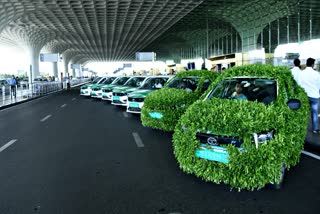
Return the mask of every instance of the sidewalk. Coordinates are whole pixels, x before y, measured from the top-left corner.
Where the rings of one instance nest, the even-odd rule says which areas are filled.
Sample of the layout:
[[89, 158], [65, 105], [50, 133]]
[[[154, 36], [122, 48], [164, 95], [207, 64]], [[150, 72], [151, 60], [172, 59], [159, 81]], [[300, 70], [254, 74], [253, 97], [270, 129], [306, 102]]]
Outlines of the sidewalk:
[[[10, 94], [6, 94], [4, 97], [3, 94], [0, 94], [0, 110], [3, 109], [7, 108], [14, 105], [18, 105], [18, 104], [33, 100], [50, 94], [55, 93], [62, 91], [66, 89], [65, 87], [61, 87], [61, 83], [59, 82], [53, 82], [55, 83], [50, 83], [51, 85], [54, 84], [54, 87], [50, 88], [46, 88], [46, 85], [42, 85], [42, 87], [38, 87], [31, 90], [29, 89], [24, 89], [18, 88], [17, 93], [17, 97], [15, 98], [10, 96]], [[76, 80], [71, 82], [71, 88], [74, 88], [87, 83], [91, 81], [84, 79], [86, 80]]]
[[312, 129], [311, 120], [309, 122], [307, 135], [306, 137], [305, 144], [305, 148], [310, 151], [313, 152], [315, 152], [320, 155], [320, 134], [316, 134], [312, 133]]

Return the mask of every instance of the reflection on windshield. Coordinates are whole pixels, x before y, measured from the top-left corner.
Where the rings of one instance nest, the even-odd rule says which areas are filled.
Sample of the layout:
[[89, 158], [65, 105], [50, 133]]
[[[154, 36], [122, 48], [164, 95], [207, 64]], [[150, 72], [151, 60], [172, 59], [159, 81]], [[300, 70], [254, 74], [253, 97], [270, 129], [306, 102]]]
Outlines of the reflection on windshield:
[[139, 87], [145, 78], [146, 77], [136, 77], [131, 79], [124, 85], [126, 86], [135, 87]]
[[227, 80], [222, 81], [213, 91], [209, 96], [208, 99], [210, 99], [213, 97], [225, 99], [245, 100], [262, 102], [266, 104], [269, 104], [275, 101], [277, 96], [277, 86], [276, 81], [270, 79], [252, 78], [240, 78]]
[[113, 83], [116, 85], [124, 85], [129, 78], [130, 77], [123, 77], [121, 78], [120, 78]]
[[151, 78], [147, 79], [145, 83], [139, 88], [141, 89], [159, 89], [163, 87], [165, 83], [168, 79], [169, 78]]
[[104, 81], [103, 80], [102, 84], [111, 84], [115, 79], [115, 77], [112, 77], [108, 78]]
[[176, 78], [171, 81], [170, 82], [167, 86], [168, 88], [172, 88], [183, 89], [187, 91], [191, 92], [195, 91], [198, 85], [199, 79], [200, 78], [195, 77], [193, 78]]
[[94, 84], [97, 83], [103, 78], [101, 77], [97, 78], [91, 82]]

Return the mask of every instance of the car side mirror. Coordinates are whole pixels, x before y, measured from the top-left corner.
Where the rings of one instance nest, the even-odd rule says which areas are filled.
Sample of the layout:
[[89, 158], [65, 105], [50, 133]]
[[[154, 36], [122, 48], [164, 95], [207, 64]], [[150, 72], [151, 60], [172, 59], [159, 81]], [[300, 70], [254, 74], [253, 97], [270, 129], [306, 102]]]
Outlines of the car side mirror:
[[287, 102], [287, 106], [292, 110], [298, 110], [301, 106], [301, 101], [298, 99], [291, 99]]

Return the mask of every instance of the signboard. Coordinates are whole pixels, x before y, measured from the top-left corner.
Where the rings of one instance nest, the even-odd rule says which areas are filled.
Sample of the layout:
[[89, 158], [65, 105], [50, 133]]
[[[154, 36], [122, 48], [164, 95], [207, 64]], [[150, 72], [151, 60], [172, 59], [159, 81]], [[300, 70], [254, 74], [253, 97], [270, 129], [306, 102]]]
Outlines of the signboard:
[[57, 53], [50, 53], [46, 54], [40, 54], [40, 61], [43, 62], [58, 62], [59, 58], [59, 54]]
[[80, 69], [81, 65], [79, 64], [71, 64], [71, 69]]
[[132, 66], [132, 64], [130, 63], [124, 63], [123, 66], [123, 68], [131, 68]]
[[156, 57], [156, 53], [154, 52], [136, 52], [136, 60], [139, 61], [154, 61]]

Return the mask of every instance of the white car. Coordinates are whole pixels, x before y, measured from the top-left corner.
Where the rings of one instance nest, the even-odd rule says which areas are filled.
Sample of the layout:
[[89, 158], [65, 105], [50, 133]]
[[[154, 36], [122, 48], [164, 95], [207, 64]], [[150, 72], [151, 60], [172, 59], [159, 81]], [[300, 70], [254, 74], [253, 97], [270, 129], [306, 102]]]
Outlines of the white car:
[[136, 90], [142, 85], [143, 85], [146, 79], [146, 76], [135, 76], [131, 78], [124, 84], [125, 85], [119, 87], [113, 88], [112, 93], [112, 103], [110, 104], [121, 106], [127, 106], [128, 94]]
[[109, 85], [117, 78], [115, 77], [107, 77], [103, 82], [99, 83], [99, 84], [92, 87], [91, 88], [91, 97], [93, 98], [97, 98], [101, 99], [102, 97], [102, 91], [103, 93], [102, 88], [104, 86]]
[[80, 89], [80, 95], [85, 96], [91, 96], [92, 88], [93, 87], [98, 84], [102, 82], [107, 78], [103, 77], [98, 77], [89, 84], [87, 84], [83, 85]]

